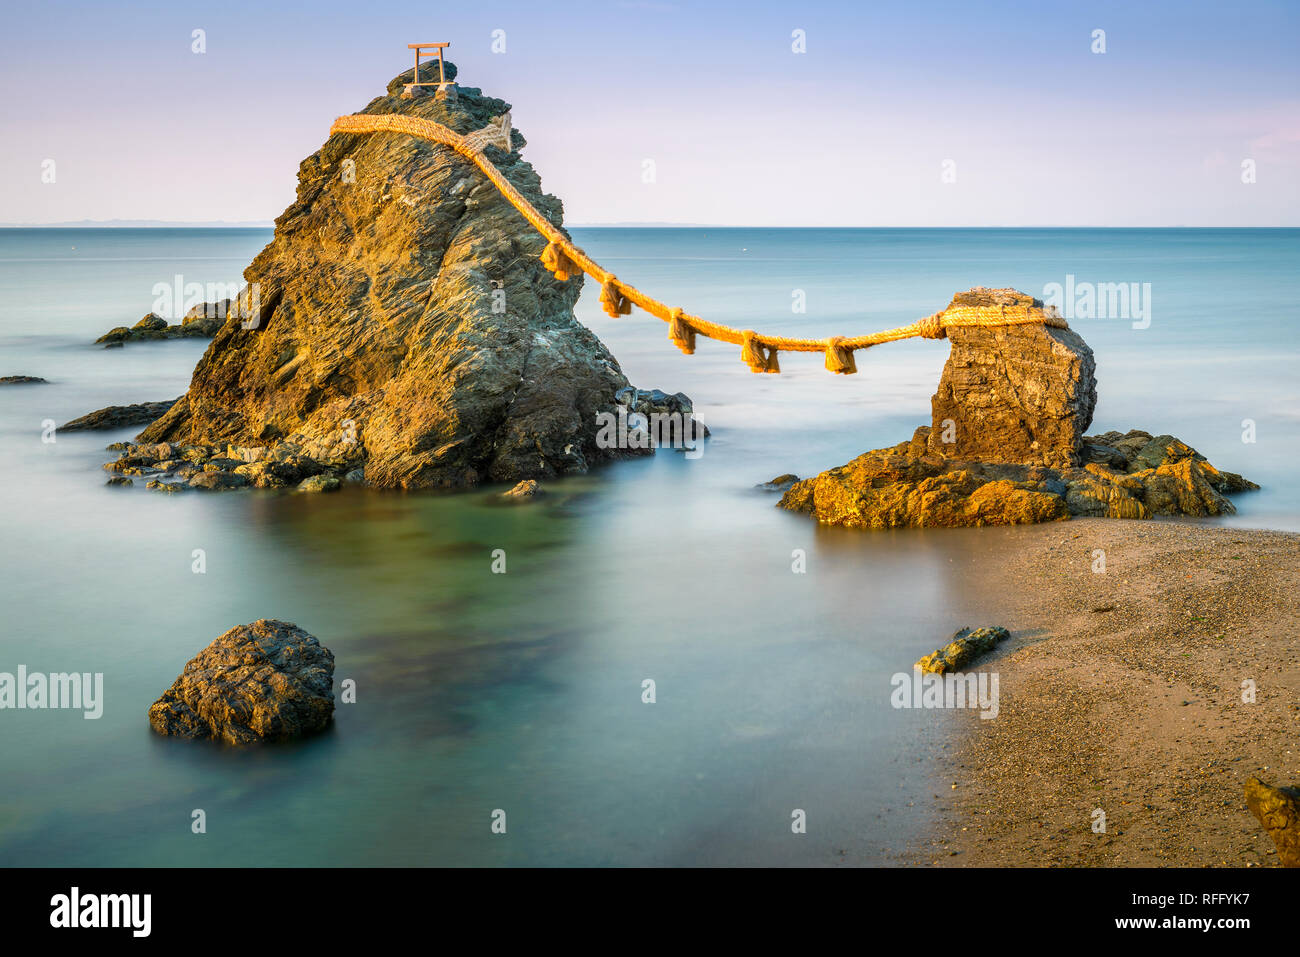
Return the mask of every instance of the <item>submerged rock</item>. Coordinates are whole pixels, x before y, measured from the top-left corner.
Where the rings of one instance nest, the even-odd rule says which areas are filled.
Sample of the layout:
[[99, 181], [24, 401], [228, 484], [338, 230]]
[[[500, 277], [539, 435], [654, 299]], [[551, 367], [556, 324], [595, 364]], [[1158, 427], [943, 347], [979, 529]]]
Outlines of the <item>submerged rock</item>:
[[776, 491], [784, 493], [800, 480], [798, 476], [792, 473], [786, 473], [775, 477], [767, 482], [758, 486], [758, 488], [768, 491]]
[[[598, 462], [651, 451], [601, 447], [597, 414], [616, 410], [614, 395], [628, 383], [612, 354], [572, 315], [583, 277], [558, 282], [538, 261], [546, 242], [468, 160], [445, 147], [400, 134], [339, 134], [300, 164], [297, 200], [277, 219], [274, 239], [250, 265], [236, 311], [243, 316], [257, 298], [256, 316], [223, 325], [195, 370], [189, 392], [141, 438], [190, 446], [259, 446], [283, 460], [287, 448], [341, 477], [363, 467], [366, 484], [389, 488], [459, 487], [585, 472]], [[402, 76], [364, 112], [422, 116], [467, 134], [510, 110], [506, 102], [463, 87], [455, 101], [427, 97], [401, 99]], [[559, 227], [563, 204], [542, 191], [538, 174], [519, 154], [525, 139], [515, 131], [512, 151], [487, 148], [503, 175]]]
[[20, 375], [13, 375], [0, 377], [0, 385], [44, 384], [48, 383], [44, 378], [32, 376]]
[[300, 492], [316, 493], [337, 491], [341, 485], [340, 479], [331, 475], [316, 475], [301, 481], [297, 487]]
[[503, 498], [515, 500], [530, 500], [545, 494], [544, 488], [535, 480], [529, 479], [520, 482], [512, 488], [501, 494]]
[[780, 507], [811, 514], [823, 524], [860, 528], [943, 527], [1028, 524], [1084, 516], [1142, 519], [1169, 515], [1206, 516], [1234, 514], [1235, 508], [1225, 495], [1259, 488], [1235, 473], [1219, 471], [1197, 452], [1169, 435], [1153, 437], [1147, 432], [1111, 433], [1085, 439], [1081, 454], [1090, 461], [1082, 467], [1062, 469], [978, 461], [959, 462], [930, 453], [931, 429], [921, 426], [909, 443], [865, 453], [847, 464], [794, 484], [781, 498]]
[[1285, 867], [1300, 867], [1300, 787], [1272, 787], [1253, 776], [1245, 783], [1245, 795], [1248, 808], [1263, 826], [1278, 849], [1280, 863]]
[[177, 400], [156, 401], [122, 406], [110, 406], [79, 417], [57, 428], [62, 432], [109, 429], [143, 425], [153, 422], [167, 413], [175, 404]]
[[1010, 638], [1008, 630], [1000, 626], [990, 626], [973, 630], [967, 627], [956, 631], [948, 644], [916, 662], [915, 667], [925, 672], [940, 674], [959, 671], [979, 657], [993, 650], [997, 644]]
[[150, 725], [161, 734], [194, 739], [215, 738], [233, 745], [292, 738], [325, 728], [332, 719], [334, 656], [317, 639], [292, 623], [263, 619], [228, 630], [187, 663], [177, 680], [149, 709]]

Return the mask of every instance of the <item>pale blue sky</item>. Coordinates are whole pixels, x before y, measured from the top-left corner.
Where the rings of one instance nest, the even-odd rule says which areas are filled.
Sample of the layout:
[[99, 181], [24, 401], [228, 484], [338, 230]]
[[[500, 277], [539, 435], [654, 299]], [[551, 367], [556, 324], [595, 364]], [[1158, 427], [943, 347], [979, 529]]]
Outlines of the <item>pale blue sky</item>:
[[[663, 221], [775, 226], [1184, 225], [1300, 226], [1300, 5], [1293, 3], [998, 3], [853, 3], [485, 2], [470, 4], [251, 3], [53, 3], [6, 7], [0, 27], [0, 222], [49, 222], [86, 219], [271, 220], [292, 200], [298, 162], [321, 145], [334, 116], [359, 109], [408, 64], [407, 42], [449, 40], [464, 83], [508, 100], [546, 188], [564, 199], [568, 222]], [[207, 53], [191, 53], [192, 30], [206, 30]], [[1094, 29], [1106, 30], [1106, 54], [1090, 52]], [[791, 32], [805, 30], [807, 53], [792, 53]], [[1257, 183], [1242, 184], [1241, 163], [1255, 161]], [[55, 160], [56, 182], [41, 183], [42, 162]], [[505, 31], [506, 53], [490, 51], [496, 29]], [[646, 159], [655, 161], [657, 182], [641, 181]], [[956, 182], [942, 182], [945, 161], [952, 161]]]

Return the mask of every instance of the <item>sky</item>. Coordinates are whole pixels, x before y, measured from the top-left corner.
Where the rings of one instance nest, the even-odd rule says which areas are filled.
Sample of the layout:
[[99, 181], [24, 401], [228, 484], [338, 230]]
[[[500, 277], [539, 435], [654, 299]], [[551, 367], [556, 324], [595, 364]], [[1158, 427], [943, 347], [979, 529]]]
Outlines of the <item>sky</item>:
[[[359, 110], [410, 64], [408, 42], [448, 41], [461, 83], [507, 100], [546, 190], [563, 199], [569, 225], [662, 222], [750, 226], [1299, 226], [1300, 210], [1300, 2], [946, 2], [662, 2], [658, 0], [367, 4], [355, 2], [56, 2], [5, 5], [0, 22], [0, 223], [45, 223], [82, 220], [271, 221], [293, 200], [298, 163], [321, 146], [334, 117]], [[205, 52], [195, 52], [195, 30], [203, 30]]]

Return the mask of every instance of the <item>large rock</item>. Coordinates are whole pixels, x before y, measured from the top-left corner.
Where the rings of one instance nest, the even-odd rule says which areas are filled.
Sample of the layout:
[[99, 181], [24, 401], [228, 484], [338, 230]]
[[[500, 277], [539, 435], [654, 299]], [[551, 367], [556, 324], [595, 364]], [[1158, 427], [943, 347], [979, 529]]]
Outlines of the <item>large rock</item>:
[[334, 657], [316, 638], [289, 622], [264, 619], [226, 631], [186, 664], [177, 680], [149, 709], [150, 725], [161, 734], [193, 739], [218, 739], [233, 745], [291, 738], [323, 729], [331, 721], [334, 708], [333, 681]]
[[1273, 787], [1252, 776], [1245, 785], [1245, 795], [1248, 808], [1264, 827], [1278, 849], [1280, 863], [1285, 867], [1300, 867], [1300, 787]]
[[1171, 515], [1212, 516], [1236, 512], [1226, 495], [1259, 488], [1237, 474], [1216, 469], [1203, 456], [1170, 435], [1157, 436], [1135, 430], [1123, 435], [1113, 432], [1085, 440], [1081, 452], [1085, 466], [1063, 469], [995, 462], [957, 461], [931, 453], [932, 430], [921, 426], [910, 441], [891, 448], [867, 452], [845, 465], [793, 483], [780, 500], [781, 507], [810, 514], [823, 524], [866, 529], [1009, 525], [1068, 519], [1073, 515], [1141, 519]]
[[[236, 315], [247, 317], [256, 298], [257, 317], [224, 323], [197, 367], [188, 393], [140, 438], [192, 446], [265, 447], [270, 459], [300, 458], [341, 477], [362, 467], [367, 484], [384, 487], [453, 487], [582, 473], [603, 460], [638, 452], [599, 447], [597, 413], [614, 411], [614, 394], [628, 384], [612, 354], [572, 315], [583, 277], [557, 282], [538, 260], [546, 243], [470, 162], [448, 148], [402, 134], [334, 135], [300, 166], [297, 200], [277, 219], [274, 238], [248, 268]], [[419, 115], [468, 134], [509, 110], [509, 104], [463, 86], [455, 100], [399, 97], [409, 70], [366, 107], [365, 113]], [[488, 155], [510, 181], [558, 227], [563, 220], [560, 200], [543, 193], [538, 175], [518, 154], [525, 141], [516, 131], [510, 154], [489, 146]]]
[[[929, 438], [929, 451], [957, 461], [984, 461], [1064, 468], [1079, 465], [1083, 436], [1091, 421], [1096, 402], [1095, 362], [1090, 347], [1073, 331], [1040, 324], [987, 326], [953, 326], [947, 330], [951, 350], [932, 404], [932, 428]], [[950, 306], [1004, 306], [1012, 310], [1028, 306], [1042, 309], [1044, 303], [1014, 289], [975, 289], [955, 295]]]

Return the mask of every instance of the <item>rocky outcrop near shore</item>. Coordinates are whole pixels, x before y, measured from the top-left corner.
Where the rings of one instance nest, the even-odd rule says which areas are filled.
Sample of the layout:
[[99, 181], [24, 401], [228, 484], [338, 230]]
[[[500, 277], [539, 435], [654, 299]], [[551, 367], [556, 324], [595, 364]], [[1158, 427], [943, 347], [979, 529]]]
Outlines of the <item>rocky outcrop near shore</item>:
[[1135, 431], [1084, 438], [1081, 453], [1086, 465], [1066, 469], [976, 461], [957, 461], [931, 453], [931, 428], [920, 427], [911, 441], [891, 448], [867, 452], [843, 466], [794, 483], [783, 495], [779, 506], [812, 515], [822, 524], [868, 529], [1029, 524], [1085, 516], [1138, 519], [1179, 515], [1200, 517], [1233, 514], [1236, 509], [1226, 495], [1259, 488], [1237, 474], [1218, 470], [1196, 451], [1172, 436]]
[[81, 416], [59, 427], [57, 431], [64, 432], [102, 430], [146, 425], [155, 421], [167, 413], [175, 405], [177, 399], [120, 406], [109, 406]]
[[1280, 862], [1286, 868], [1300, 868], [1300, 787], [1273, 787], [1252, 776], [1245, 785], [1245, 795], [1248, 808], [1265, 829], [1277, 848]]
[[322, 730], [332, 721], [334, 655], [314, 637], [292, 623], [263, 619], [234, 628], [219, 637], [187, 663], [174, 684], [149, 708], [149, 724], [160, 734], [191, 739], [215, 739], [234, 745], [289, 739]]
[[[784, 490], [779, 506], [812, 515], [822, 524], [868, 529], [1029, 524], [1084, 516], [1141, 519], [1163, 516], [1216, 516], [1236, 512], [1227, 495], [1259, 488], [1237, 474], [1216, 469], [1197, 451], [1174, 437], [1137, 430], [1086, 437], [1096, 403], [1095, 364], [1091, 350], [1075, 332], [1044, 324], [949, 326], [951, 350], [932, 404], [932, 425], [918, 428], [909, 442], [864, 453], [847, 464], [789, 485], [785, 475], [765, 487]], [[1041, 302], [1015, 290], [978, 288], [955, 296], [950, 307], [977, 306], [1047, 312]]]
[[225, 300], [196, 306], [185, 315], [180, 323], [169, 324], [166, 319], [152, 312], [148, 314], [131, 327], [116, 327], [95, 340], [96, 344], [114, 346], [133, 341], [150, 341], [189, 338], [212, 338], [222, 326], [230, 313], [232, 300]]
[[12, 375], [0, 377], [0, 386], [11, 385], [45, 384], [48, 382], [44, 378], [24, 375]]
[[[470, 162], [445, 147], [401, 134], [336, 134], [300, 165], [297, 200], [277, 220], [274, 238], [244, 273], [249, 286], [234, 309], [246, 316], [256, 290], [256, 316], [224, 324], [196, 368], [188, 393], [140, 438], [145, 445], [166, 442], [182, 449], [240, 449], [273, 474], [284, 461], [308, 462], [339, 479], [358, 471], [369, 485], [390, 488], [454, 488], [582, 473], [601, 462], [650, 450], [610, 448], [597, 441], [599, 412], [615, 413], [615, 393], [629, 385], [613, 355], [573, 315], [583, 276], [557, 281], [538, 261], [546, 243]], [[409, 70], [366, 107], [365, 113], [419, 115], [468, 134], [509, 111], [510, 104], [463, 86], [455, 99], [400, 98]], [[526, 141], [515, 131], [510, 153], [491, 145], [487, 154], [512, 184], [559, 227], [563, 204], [542, 191], [539, 176], [518, 153]]]

